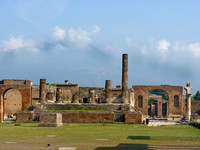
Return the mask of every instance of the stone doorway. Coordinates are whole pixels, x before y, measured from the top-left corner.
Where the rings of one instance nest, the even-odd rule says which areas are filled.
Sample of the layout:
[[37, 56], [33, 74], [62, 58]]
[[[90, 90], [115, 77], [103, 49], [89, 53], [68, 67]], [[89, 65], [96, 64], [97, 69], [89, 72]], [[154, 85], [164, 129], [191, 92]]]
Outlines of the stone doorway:
[[148, 115], [151, 117], [157, 117], [158, 115], [158, 101], [154, 99], [150, 99], [148, 102]]
[[8, 119], [6, 118], [10, 118], [16, 115], [16, 113], [22, 110], [22, 96], [19, 90], [15, 89], [11, 89], [7, 90], [4, 94], [3, 99], [3, 120]]

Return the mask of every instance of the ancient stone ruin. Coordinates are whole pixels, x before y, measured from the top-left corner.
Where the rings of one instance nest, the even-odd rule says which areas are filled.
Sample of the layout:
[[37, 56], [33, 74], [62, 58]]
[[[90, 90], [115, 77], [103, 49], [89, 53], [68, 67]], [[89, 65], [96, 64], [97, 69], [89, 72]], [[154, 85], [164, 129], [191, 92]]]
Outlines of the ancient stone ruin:
[[[192, 115], [199, 111], [197, 107], [193, 112], [191, 100], [191, 89], [189, 81], [185, 87], [186, 93], [186, 101], [185, 103], [184, 88], [180, 86], [156, 85], [158, 86], [144, 85], [134, 85], [130, 88], [128, 88], [128, 54], [122, 54], [122, 84], [113, 89], [111, 80], [105, 80], [105, 87], [79, 87], [79, 84], [69, 83], [67, 79], [64, 83], [59, 83], [47, 84], [46, 79], [40, 79], [40, 85], [31, 85], [31, 80], [4, 80], [0, 81], [0, 118], [1, 122], [11, 118], [15, 119], [17, 114], [17, 122], [37, 121], [42, 119], [42, 113], [57, 112], [62, 113], [62, 123], [73, 122], [114, 122], [118, 121], [123, 122], [132, 122], [143, 123], [150, 118], [171, 120], [178, 121], [184, 119], [191, 122]], [[75, 111], [68, 112], [65, 110], [89, 110], [85, 112]]]

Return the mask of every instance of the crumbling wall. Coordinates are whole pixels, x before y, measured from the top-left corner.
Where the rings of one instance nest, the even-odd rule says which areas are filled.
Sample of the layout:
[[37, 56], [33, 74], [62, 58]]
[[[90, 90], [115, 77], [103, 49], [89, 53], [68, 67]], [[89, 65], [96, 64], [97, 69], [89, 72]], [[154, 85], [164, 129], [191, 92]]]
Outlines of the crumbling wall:
[[[13, 91], [14, 96], [17, 90], [18, 92], [19, 90], [18, 94], [19, 92], [21, 96], [19, 96], [21, 100], [20, 104], [19, 102], [15, 105], [21, 105], [21, 110], [28, 110], [30, 108], [31, 104], [31, 81], [29, 80], [2, 80], [0, 86], [0, 97], [2, 97], [1, 100], [0, 104], [1, 112], [1, 117], [0, 119], [2, 122], [3, 118], [2, 114], [3, 110], [5, 113], [7, 109], [9, 109], [6, 107], [11, 107], [11, 105], [4, 105], [4, 100], [6, 100], [6, 98], [12, 98], [12, 93], [11, 93], [7, 95], [6, 93], [12, 91]], [[4, 97], [6, 95], [9, 97]], [[14, 107], [15, 106], [13, 102], [12, 101]], [[10, 109], [12, 109], [13, 108], [9, 108]]]
[[196, 114], [200, 115], [200, 101], [194, 100], [192, 100], [191, 103], [191, 112], [192, 114]]
[[[90, 87], [80, 87], [79, 90], [79, 102], [81, 103], [90, 103], [90, 90], [94, 90], [95, 92], [95, 102], [98, 103], [105, 103], [105, 90], [104, 88]], [[87, 102], [86, 101], [87, 98]]]
[[[140, 111], [144, 114], [142, 115], [148, 115], [148, 106], [149, 96], [152, 91], [155, 90], [159, 89], [165, 91], [168, 95], [169, 98], [167, 102], [167, 117], [169, 114], [174, 115], [184, 115], [185, 103], [184, 98], [183, 87], [179, 86], [132, 86], [132, 90], [134, 91], [135, 107]], [[174, 96], [177, 95], [179, 96], [179, 107], [174, 107]], [[140, 96], [140, 94], [143, 98], [143, 105], [142, 107], [138, 107], [138, 96]]]
[[101, 123], [114, 122], [115, 115], [113, 114], [115, 113], [92, 113], [84, 112], [86, 113], [82, 112], [68, 112], [66, 113], [62, 113], [62, 117], [63, 123]]

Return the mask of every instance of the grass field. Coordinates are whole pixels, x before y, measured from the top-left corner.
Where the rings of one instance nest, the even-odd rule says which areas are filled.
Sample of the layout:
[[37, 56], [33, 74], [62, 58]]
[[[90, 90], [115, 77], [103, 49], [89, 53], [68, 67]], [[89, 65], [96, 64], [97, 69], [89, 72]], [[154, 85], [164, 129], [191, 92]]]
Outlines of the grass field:
[[[90, 123], [64, 124], [63, 127], [37, 127], [38, 123], [22, 123], [8, 124], [0, 123], [0, 149], [23, 149], [27, 150], [31, 149], [36, 150], [51, 150], [49, 149], [56, 150], [62, 147], [75, 147], [81, 150], [93, 150], [91, 149], [100, 150], [111, 150], [144, 149], [200, 149], [200, 129], [191, 125], [179, 125], [169, 126], [149, 127], [145, 125], [137, 124], [111, 123]], [[47, 144], [51, 144], [48, 148]]]

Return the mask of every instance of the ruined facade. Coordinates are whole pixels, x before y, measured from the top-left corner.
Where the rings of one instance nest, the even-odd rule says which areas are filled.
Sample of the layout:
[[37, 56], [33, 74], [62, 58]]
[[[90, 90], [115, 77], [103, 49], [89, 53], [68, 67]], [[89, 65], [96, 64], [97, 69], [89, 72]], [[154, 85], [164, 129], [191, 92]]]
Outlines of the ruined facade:
[[[0, 113], [1, 121], [5, 120], [8, 116], [13, 115], [17, 112], [24, 110], [28, 110], [32, 106], [39, 104], [53, 104], [59, 107], [64, 105], [62, 104], [89, 104], [98, 105], [102, 108], [120, 104], [120, 105], [116, 110], [126, 111], [130, 113], [134, 112], [141, 115], [145, 118], [153, 117], [162, 118], [177, 117], [177, 116], [181, 119], [186, 117], [186, 112], [191, 116], [191, 108], [187, 107], [191, 106], [191, 100], [185, 105], [184, 92], [183, 87], [179, 86], [169, 86], [165, 85], [155, 86], [144, 86], [134, 85], [130, 88], [128, 88], [128, 54], [122, 54], [122, 86], [116, 86], [116, 88], [112, 88], [112, 80], [105, 80], [105, 87], [100, 88], [96, 87], [79, 87], [79, 85], [70, 83], [66, 79], [64, 83], [60, 83], [46, 84], [46, 79], [40, 79], [40, 85], [31, 85], [31, 80], [2, 80], [0, 83], [0, 91], [1, 101], [0, 105], [1, 110]], [[128, 120], [134, 120], [129, 117], [127, 116]], [[83, 106], [85, 107], [91, 108], [91, 106]], [[134, 113], [128, 116], [134, 116]], [[122, 109], [122, 105], [125, 109]]]
[[14, 115], [18, 112], [22, 110], [27, 110], [30, 108], [31, 104], [31, 81], [29, 80], [4, 80], [0, 81], [0, 95], [1, 99], [0, 104], [0, 120], [2, 121], [12, 115]]

